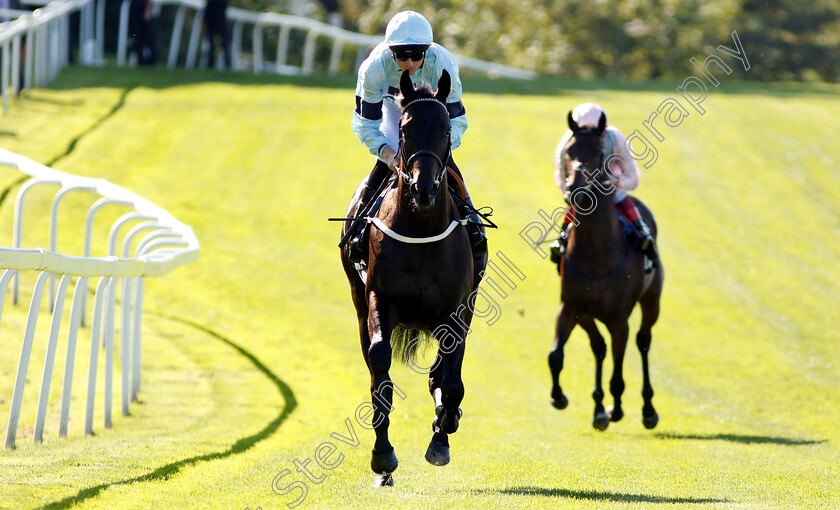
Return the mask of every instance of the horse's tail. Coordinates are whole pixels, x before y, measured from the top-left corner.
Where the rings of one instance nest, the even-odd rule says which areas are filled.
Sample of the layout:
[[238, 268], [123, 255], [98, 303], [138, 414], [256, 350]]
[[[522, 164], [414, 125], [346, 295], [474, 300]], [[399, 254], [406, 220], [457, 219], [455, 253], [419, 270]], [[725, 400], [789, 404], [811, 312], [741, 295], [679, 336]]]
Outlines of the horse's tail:
[[407, 328], [397, 326], [393, 331], [391, 335], [392, 359], [407, 365], [413, 365], [418, 349], [422, 346], [428, 346], [428, 341], [433, 337], [429, 331]]

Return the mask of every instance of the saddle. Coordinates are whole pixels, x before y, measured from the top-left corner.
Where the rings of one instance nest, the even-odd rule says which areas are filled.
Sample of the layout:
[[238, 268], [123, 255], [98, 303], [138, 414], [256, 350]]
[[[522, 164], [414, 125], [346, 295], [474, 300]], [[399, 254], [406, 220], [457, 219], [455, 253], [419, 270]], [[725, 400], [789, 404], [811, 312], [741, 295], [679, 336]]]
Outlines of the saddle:
[[[461, 216], [460, 220], [452, 222], [449, 228], [441, 235], [446, 236], [458, 222], [467, 227], [467, 231], [473, 250], [474, 256], [480, 258], [486, 254], [486, 239], [483, 233], [483, 227], [498, 228], [488, 217], [493, 214], [492, 208], [482, 213], [469, 203], [466, 187], [456, 171], [451, 167], [447, 166], [449, 180], [448, 184], [450, 192], [455, 199], [457, 208]], [[355, 213], [356, 219], [366, 219], [358, 239], [358, 243], [353, 243], [364, 252], [356, 266], [360, 272], [366, 269], [368, 242], [371, 226], [370, 219], [374, 219], [384, 199], [390, 190], [397, 188], [399, 176], [395, 174], [390, 176], [383, 183], [377, 194], [366, 208]], [[483, 252], [479, 247], [483, 240]], [[488, 222], [483, 224], [482, 220]]]
[[[640, 249], [643, 238], [638, 233], [636, 229], [626, 217], [617, 210], [616, 211], [620, 224], [622, 225], [625, 235], [633, 249]], [[648, 275], [651, 275], [655, 266], [655, 262], [646, 255], [644, 257], [644, 267], [645, 281], [647, 282], [649, 279]], [[646, 283], [644, 287], [648, 287]]]
[[[640, 249], [642, 240], [632, 223], [616, 208], [616, 213], [623, 231], [632, 249], [636, 250]], [[558, 274], [562, 277], [562, 267], [561, 262], [565, 255], [565, 243], [559, 238], [551, 244], [549, 249], [550, 255], [550, 260], [557, 265]], [[644, 260], [644, 271], [647, 281], [654, 270], [655, 262], [645, 255]]]
[[[370, 218], [375, 217], [385, 197], [389, 191], [397, 186], [397, 175], [390, 175], [383, 184], [378, 194], [371, 201], [368, 207], [363, 210], [357, 210], [354, 215], [358, 218]], [[362, 231], [360, 235], [360, 243], [364, 248], [365, 253], [361, 260], [354, 265], [362, 280], [366, 281], [367, 260], [368, 256], [367, 252], [368, 240], [371, 224], [366, 220], [362, 227]]]
[[[364, 211], [357, 211], [356, 216], [375, 217], [385, 197], [390, 190], [397, 187], [397, 179], [399, 178], [396, 174], [392, 174], [386, 181], [376, 198], [372, 200], [370, 206]], [[466, 186], [451, 167], [447, 166], [448, 175], [451, 180], [450, 189], [454, 191], [456, 196], [462, 200], [466, 199]], [[362, 240], [363, 244], [366, 244], [368, 233], [369, 235], [370, 223], [363, 226]]]
[[[367, 210], [368, 211], [360, 211], [367, 217], [375, 217], [385, 197], [390, 190], [397, 187], [397, 181], [398, 175], [393, 174], [388, 177], [379, 193], [371, 203]], [[367, 223], [364, 228], [366, 233], [369, 229], [371, 224]]]

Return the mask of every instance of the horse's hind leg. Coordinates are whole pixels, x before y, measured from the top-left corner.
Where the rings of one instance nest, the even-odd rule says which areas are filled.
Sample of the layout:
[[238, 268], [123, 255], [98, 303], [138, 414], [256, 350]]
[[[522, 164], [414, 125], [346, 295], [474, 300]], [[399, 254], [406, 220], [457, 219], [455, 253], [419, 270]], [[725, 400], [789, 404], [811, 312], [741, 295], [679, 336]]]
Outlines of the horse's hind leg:
[[609, 415], [605, 410], [603, 404], [604, 393], [602, 385], [602, 379], [603, 363], [606, 356], [607, 347], [604, 339], [591, 317], [586, 317], [578, 322], [587, 333], [590, 339], [590, 343], [596, 362], [595, 387], [593, 391], [593, 398], [595, 402], [595, 407], [593, 419], [593, 427], [603, 432], [608, 427], [610, 419]]
[[433, 435], [425, 454], [425, 459], [431, 464], [437, 466], [443, 466], [449, 463], [450, 459], [450, 447], [448, 439], [448, 434], [442, 430], [441, 425], [445, 408], [442, 403], [442, 392], [440, 388], [432, 388], [432, 377], [430, 377], [430, 387], [435, 404], [435, 415], [432, 424]]
[[442, 356], [439, 347], [439, 351], [429, 375], [429, 389], [435, 405], [435, 415], [432, 422], [432, 427], [433, 435], [426, 452], [425, 458], [431, 465], [442, 466], [448, 464], [450, 460], [450, 447], [448, 439], [448, 434], [442, 430], [441, 425], [445, 408], [443, 402], [443, 391], [441, 387], [443, 376], [443, 369]]
[[[464, 342], [467, 331], [460, 321], [451, 320], [444, 326], [435, 331], [439, 344], [438, 354], [429, 375], [429, 389], [435, 403], [435, 417], [432, 424], [433, 436], [428, 447], [425, 457], [430, 464], [441, 466], [447, 464], [450, 458], [448, 435], [457, 431], [462, 411], [459, 406], [464, 396], [464, 388], [461, 376], [461, 371], [465, 347]], [[464, 323], [468, 324], [472, 317], [467, 316]]]
[[[653, 429], [657, 425], [659, 417], [652, 403], [653, 391], [650, 381], [648, 357], [652, 338], [652, 327], [658, 319], [660, 309], [661, 275], [658, 280], [646, 293], [640, 302], [642, 314], [641, 326], [636, 338], [636, 342], [641, 355], [643, 372], [643, 384], [642, 395], [644, 400], [643, 409], [643, 424], [648, 429]], [[657, 271], [662, 274], [661, 265]]]
[[551, 404], [557, 409], [565, 409], [568, 404], [568, 399], [563, 393], [559, 380], [560, 374], [562, 370], [564, 361], [564, 346], [576, 323], [575, 313], [564, 303], [562, 303], [557, 317], [554, 342], [553, 347], [548, 357], [548, 362], [552, 379]]

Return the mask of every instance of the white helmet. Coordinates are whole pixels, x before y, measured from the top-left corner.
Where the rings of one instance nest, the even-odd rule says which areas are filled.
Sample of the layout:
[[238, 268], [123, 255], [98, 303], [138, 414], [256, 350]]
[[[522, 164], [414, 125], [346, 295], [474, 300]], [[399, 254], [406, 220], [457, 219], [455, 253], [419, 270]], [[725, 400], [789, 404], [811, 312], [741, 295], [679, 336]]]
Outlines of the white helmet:
[[419, 45], [431, 45], [433, 41], [433, 34], [431, 25], [423, 15], [414, 11], [403, 11], [396, 14], [389, 22], [386, 28], [385, 40], [388, 46]]
[[575, 122], [582, 128], [587, 127], [594, 128], [598, 126], [601, 114], [607, 115], [601, 106], [595, 103], [584, 103], [579, 105], [573, 110], [572, 117]]

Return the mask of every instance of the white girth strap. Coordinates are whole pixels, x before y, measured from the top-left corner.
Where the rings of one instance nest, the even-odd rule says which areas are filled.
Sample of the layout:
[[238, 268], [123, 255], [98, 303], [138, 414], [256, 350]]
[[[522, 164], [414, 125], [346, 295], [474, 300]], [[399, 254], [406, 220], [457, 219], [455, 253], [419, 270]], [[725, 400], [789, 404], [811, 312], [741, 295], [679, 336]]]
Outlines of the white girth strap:
[[444, 232], [435, 236], [419, 238], [417, 237], [409, 237], [398, 234], [389, 228], [377, 217], [372, 218], [368, 217], [367, 221], [372, 224], [389, 237], [398, 241], [410, 244], [423, 244], [436, 242], [446, 238], [459, 225], [465, 225], [468, 223], [468, 219], [457, 220], [453, 220]]

